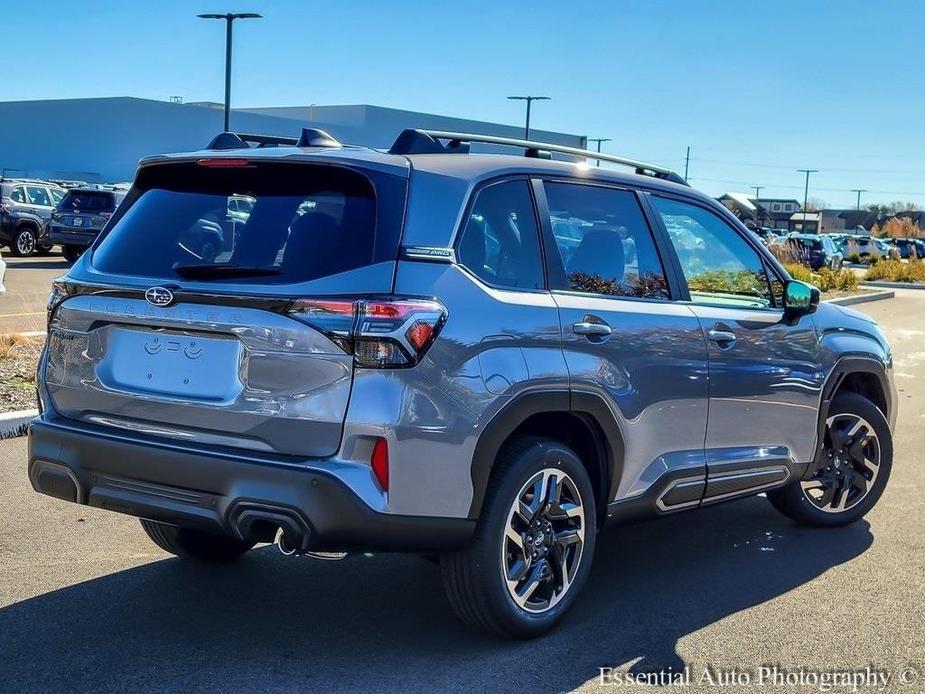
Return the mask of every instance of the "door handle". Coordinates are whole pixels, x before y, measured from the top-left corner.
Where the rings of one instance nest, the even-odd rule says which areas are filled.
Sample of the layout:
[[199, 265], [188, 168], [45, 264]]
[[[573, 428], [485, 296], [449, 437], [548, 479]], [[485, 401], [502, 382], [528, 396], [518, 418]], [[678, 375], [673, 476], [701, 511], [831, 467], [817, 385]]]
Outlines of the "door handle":
[[736, 340], [736, 336], [734, 332], [714, 328], [707, 332], [707, 336], [710, 340], [715, 342], [722, 348], [726, 348], [731, 347]]
[[594, 336], [601, 337], [612, 335], [612, 328], [604, 322], [591, 322], [587, 318], [583, 321], [573, 324], [573, 332], [576, 334], [590, 337]]

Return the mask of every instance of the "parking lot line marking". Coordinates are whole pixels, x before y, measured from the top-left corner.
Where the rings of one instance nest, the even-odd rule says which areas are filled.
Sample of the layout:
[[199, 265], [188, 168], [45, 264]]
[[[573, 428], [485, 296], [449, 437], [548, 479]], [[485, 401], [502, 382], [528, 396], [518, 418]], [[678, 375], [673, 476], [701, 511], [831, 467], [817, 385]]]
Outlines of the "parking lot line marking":
[[37, 312], [11, 313], [9, 314], [0, 314], [0, 318], [13, 317], [19, 317], [35, 315], [42, 315], [46, 313], [46, 311], [39, 311]]

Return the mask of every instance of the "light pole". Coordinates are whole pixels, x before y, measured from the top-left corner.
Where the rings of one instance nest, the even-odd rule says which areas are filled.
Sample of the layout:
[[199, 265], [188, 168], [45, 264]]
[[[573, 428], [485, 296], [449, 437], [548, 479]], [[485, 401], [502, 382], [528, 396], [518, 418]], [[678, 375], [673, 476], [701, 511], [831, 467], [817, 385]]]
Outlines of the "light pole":
[[803, 209], [803, 222], [801, 231], [806, 232], [807, 220], [808, 188], [810, 174], [818, 172], [819, 170], [802, 169], [797, 171], [805, 174], [804, 202]]
[[262, 15], [255, 13], [204, 13], [196, 16], [205, 19], [216, 19], [225, 20], [226, 25], [225, 87], [224, 110], [224, 131], [229, 131], [230, 102], [231, 88], [231, 75], [233, 24], [234, 20], [239, 19], [251, 19], [262, 18]]
[[754, 186], [755, 193], [755, 197], [756, 201], [760, 199], [760, 190], [764, 187], [760, 186]]
[[861, 193], [866, 192], [867, 192], [866, 189], [852, 189], [851, 193], [852, 192], [856, 192], [857, 194], [857, 204], [856, 208], [859, 212], [860, 208], [860, 201]]
[[[613, 140], [610, 138], [587, 138], [589, 143], [593, 142], [597, 144], [596, 148], [598, 153], [601, 153], [601, 146], [603, 142], [609, 142]], [[597, 166], [600, 167], [600, 159], [597, 159]]]
[[533, 101], [540, 100], [550, 100], [550, 97], [546, 96], [508, 96], [507, 98], [511, 100], [518, 100], [527, 102], [526, 103], [525, 140], [529, 140], [530, 130], [530, 123], [531, 105]]

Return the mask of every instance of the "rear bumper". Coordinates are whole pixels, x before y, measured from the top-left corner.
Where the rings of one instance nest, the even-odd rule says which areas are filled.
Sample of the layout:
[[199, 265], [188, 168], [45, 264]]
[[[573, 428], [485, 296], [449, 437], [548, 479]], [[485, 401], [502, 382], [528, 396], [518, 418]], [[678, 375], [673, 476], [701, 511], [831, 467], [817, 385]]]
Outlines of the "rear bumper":
[[177, 447], [85, 430], [80, 426], [38, 418], [29, 426], [29, 478], [35, 490], [61, 499], [162, 522], [254, 541], [270, 541], [279, 527], [298, 539], [302, 549], [337, 551], [392, 551], [427, 552], [464, 546], [470, 539], [476, 523], [465, 519], [419, 517], [380, 513], [370, 508], [339, 478], [317, 465], [269, 463]]
[[49, 243], [59, 245], [82, 246], [89, 246], [94, 241], [100, 230], [93, 229], [93, 230], [82, 231], [72, 230], [68, 228], [53, 225], [49, 225], [46, 238]]

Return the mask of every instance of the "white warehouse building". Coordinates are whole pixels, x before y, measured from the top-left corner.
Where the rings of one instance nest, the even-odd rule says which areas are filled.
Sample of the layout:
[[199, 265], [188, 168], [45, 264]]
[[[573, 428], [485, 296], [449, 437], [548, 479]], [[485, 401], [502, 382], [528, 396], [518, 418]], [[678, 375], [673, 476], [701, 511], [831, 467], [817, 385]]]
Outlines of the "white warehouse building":
[[[223, 127], [222, 105], [207, 102], [181, 104], [133, 97], [0, 102], [0, 176], [79, 180], [90, 182], [115, 182], [132, 180], [138, 159], [146, 155], [202, 149]], [[231, 130], [250, 134], [265, 134], [297, 137], [302, 127], [320, 127], [342, 142], [387, 149], [404, 128], [423, 128], [523, 138], [523, 127], [477, 121], [368, 105], [340, 105], [335, 106], [280, 107], [233, 109], [231, 113]], [[587, 140], [585, 136], [531, 129], [531, 139], [582, 148], [586, 147]]]

